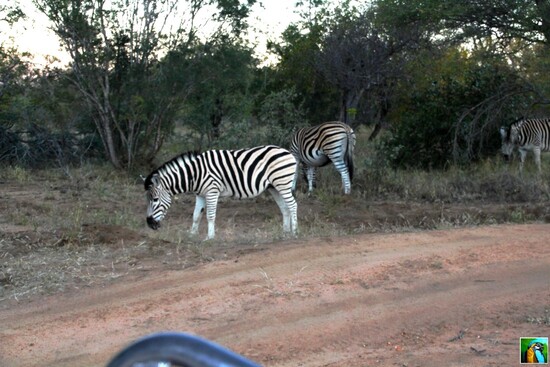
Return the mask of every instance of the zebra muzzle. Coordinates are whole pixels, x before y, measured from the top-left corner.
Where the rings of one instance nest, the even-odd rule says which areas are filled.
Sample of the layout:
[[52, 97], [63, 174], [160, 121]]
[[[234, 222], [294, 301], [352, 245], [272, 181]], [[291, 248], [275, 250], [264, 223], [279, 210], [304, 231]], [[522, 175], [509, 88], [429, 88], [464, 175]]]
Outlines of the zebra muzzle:
[[156, 229], [160, 228], [160, 222], [156, 221], [153, 217], [147, 217], [147, 223], [150, 228], [154, 230], [158, 230]]

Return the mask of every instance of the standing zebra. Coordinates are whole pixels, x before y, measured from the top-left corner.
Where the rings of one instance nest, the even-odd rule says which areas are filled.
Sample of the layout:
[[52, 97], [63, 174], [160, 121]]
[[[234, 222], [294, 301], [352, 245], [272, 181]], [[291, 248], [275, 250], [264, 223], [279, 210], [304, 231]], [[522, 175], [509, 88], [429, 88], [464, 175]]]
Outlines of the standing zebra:
[[502, 140], [502, 144], [501, 151], [505, 159], [509, 160], [514, 148], [517, 146], [520, 154], [520, 162], [519, 169], [521, 174], [526, 156], [529, 151], [534, 152], [534, 157], [539, 173], [541, 172], [541, 152], [545, 152], [550, 151], [550, 118], [543, 118], [541, 119], [520, 119], [511, 124], [510, 128], [501, 127], [500, 132]]
[[291, 153], [280, 147], [270, 145], [238, 150], [213, 150], [202, 153], [185, 153], [165, 163], [148, 175], [144, 183], [148, 201], [147, 216], [147, 225], [156, 231], [160, 226], [160, 221], [164, 218], [171, 203], [171, 196], [180, 193], [195, 193], [196, 197], [191, 233], [196, 235], [205, 206], [208, 225], [208, 240], [215, 237], [215, 220], [218, 197], [252, 198], [257, 196], [267, 189], [274, 198], [282, 213], [284, 231], [295, 234], [297, 230], [297, 204], [292, 193], [297, 167], [297, 161]]
[[301, 129], [296, 132], [293, 137], [290, 150], [302, 165], [304, 176], [308, 182], [308, 190], [310, 194], [315, 186], [315, 171], [316, 167], [322, 167], [332, 162], [337, 170], [341, 175], [345, 194], [350, 194], [351, 190], [351, 181], [353, 177], [353, 154], [356, 138], [355, 134], [352, 128], [346, 124], [341, 122], [326, 122], [317, 126]]

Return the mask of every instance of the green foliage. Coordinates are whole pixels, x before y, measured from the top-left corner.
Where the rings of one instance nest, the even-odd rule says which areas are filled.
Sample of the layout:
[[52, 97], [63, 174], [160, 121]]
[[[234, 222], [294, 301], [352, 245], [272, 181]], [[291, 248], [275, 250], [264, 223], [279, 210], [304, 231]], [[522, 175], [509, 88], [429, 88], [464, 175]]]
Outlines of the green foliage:
[[[265, 98], [258, 108], [257, 117], [252, 117], [244, 115], [237, 117], [233, 115], [221, 124], [219, 137], [211, 142], [208, 148], [223, 149], [236, 149], [261, 145], [273, 144], [288, 148], [293, 130], [308, 124], [304, 110], [300, 108], [299, 103], [294, 101], [299, 97], [293, 90], [288, 91], [274, 92]], [[185, 124], [182, 128], [176, 129], [177, 133], [170, 142], [168, 149], [171, 154], [162, 153], [168, 158], [185, 150], [205, 150], [203, 139], [207, 133], [201, 133], [200, 125]], [[210, 128], [208, 123], [204, 128]]]
[[17, 3], [9, 5], [0, 5], [0, 22], [5, 22], [11, 25], [22, 19], [26, 17], [24, 13]]
[[304, 117], [304, 111], [295, 107], [291, 100], [297, 96], [291, 91], [284, 91], [279, 93], [274, 93], [267, 97], [261, 105], [258, 119], [248, 119], [234, 120], [230, 123], [224, 125], [220, 138], [216, 140], [215, 147], [225, 149], [236, 149], [261, 145], [272, 144], [288, 148], [294, 130], [307, 125], [307, 121]]
[[253, 100], [250, 90], [254, 75], [253, 71], [256, 61], [252, 55], [252, 50], [244, 46], [234, 39], [226, 36], [221, 36], [208, 43], [196, 46], [193, 57], [193, 64], [189, 70], [198, 82], [192, 84], [190, 92], [186, 99], [184, 107], [179, 117], [185, 126], [190, 127], [201, 135], [207, 137], [207, 147], [213, 146], [220, 137], [224, 124], [238, 122], [250, 115]]
[[233, 33], [238, 36], [244, 31], [246, 30], [247, 26], [246, 19], [249, 15], [251, 6], [255, 4], [257, 0], [245, 0], [243, 4], [238, 0], [218, 0], [215, 2], [218, 9], [218, 14], [216, 15], [216, 19], [221, 22], [225, 21], [229, 21], [231, 24]]
[[381, 148], [387, 155], [392, 165], [400, 167], [435, 168], [445, 167], [450, 163], [465, 163], [494, 154], [500, 144], [496, 132], [498, 128], [507, 117], [517, 112], [522, 102], [516, 97], [523, 87], [517, 75], [506, 64], [504, 60], [469, 53], [463, 50], [451, 49], [436, 60], [430, 59], [430, 63], [416, 63], [410, 65], [411, 83], [402, 83], [399, 87], [399, 108], [392, 112], [393, 119], [391, 133], [381, 144]]
[[[536, 45], [529, 47], [525, 47], [525, 44], [518, 41], [514, 48], [522, 50], [513, 59], [515, 67], [522, 71], [522, 75], [531, 85], [535, 94], [529, 107], [531, 107], [523, 113], [527, 117], [549, 116], [550, 108], [547, 102], [550, 91], [550, 47], [543, 45]], [[511, 118], [508, 122], [512, 122]]]
[[[303, 19], [287, 28], [278, 42], [270, 41], [269, 50], [280, 59], [278, 63], [260, 68], [245, 38], [246, 20], [254, 0], [189, 1], [165, 0], [113, 0], [100, 7], [93, 1], [33, 0], [47, 16], [72, 58], [71, 69], [35, 71], [18, 51], [0, 46], [0, 162], [11, 164], [22, 163], [68, 165], [93, 157], [106, 157], [115, 167], [131, 169], [151, 163], [167, 140], [178, 150], [220, 147], [236, 148], [270, 142], [287, 147], [293, 128], [345, 117], [345, 111], [359, 124], [373, 125], [390, 131], [379, 143], [379, 155], [393, 167], [436, 168], [473, 162], [494, 154], [500, 145], [497, 128], [520, 116], [544, 115], [548, 113], [550, 63], [548, 2], [527, 2], [516, 0], [489, 0], [485, 2], [375, 0], [370, 2], [311, 0], [297, 2], [296, 8]], [[24, 15], [15, 6], [0, 6], [0, 21], [12, 22]], [[197, 27], [200, 12], [210, 14], [216, 25], [211, 32]], [[162, 28], [164, 19], [178, 29]], [[378, 164], [371, 160], [368, 167]]]
[[267, 129], [267, 139], [270, 143], [284, 147], [288, 147], [293, 133], [300, 128], [310, 125], [302, 105], [302, 103], [298, 102], [299, 97], [294, 89], [290, 89], [277, 92], [273, 92], [264, 99], [260, 108], [259, 115], [259, 120]]
[[[171, 131], [176, 113], [181, 107], [180, 103], [192, 92], [211, 91], [214, 95], [211, 99], [218, 109], [224, 110], [231, 103], [227, 97], [222, 99], [210, 87], [218, 85], [212, 75], [232, 75], [226, 69], [210, 64], [215, 69], [200, 70], [202, 79], [192, 85], [193, 76], [182, 81], [173, 74], [166, 75], [167, 71], [189, 75], [189, 62], [179, 67], [158, 68], [161, 54], [182, 49], [186, 55], [196, 44], [199, 32], [195, 22], [200, 13], [215, 10], [217, 25], [207, 36], [217, 40], [231, 34], [240, 34], [246, 27], [244, 20], [255, 1], [185, 1], [182, 7], [177, 0], [115, 0], [98, 5], [92, 0], [62, 2], [55, 0], [34, 0], [38, 9], [48, 17], [53, 24], [53, 28], [72, 59], [72, 74], [68, 76], [92, 111], [91, 116], [108, 158], [116, 168], [132, 168], [139, 162], [149, 163], [160, 149], [167, 134]], [[165, 33], [168, 24], [179, 25], [170, 33]], [[201, 111], [213, 105], [208, 102]], [[215, 110], [214, 115], [219, 117], [219, 111]]]
[[63, 166], [80, 163], [83, 159], [100, 156], [101, 147], [94, 137], [94, 133], [86, 106], [81, 103], [72, 87], [66, 80], [61, 71], [45, 69], [32, 71], [29, 66], [25, 72], [15, 78], [13, 85], [8, 86], [1, 100], [5, 107], [0, 112], [0, 163], [7, 164], [17, 164], [29, 167]]
[[263, 71], [267, 73], [266, 94], [292, 89], [302, 98], [302, 106], [307, 112], [309, 120], [316, 123], [337, 119], [340, 105], [340, 92], [316, 71], [315, 65], [325, 27], [324, 23], [325, 19], [317, 17], [302, 24], [292, 24], [282, 33], [282, 41], [277, 44], [272, 42], [268, 44], [268, 49], [280, 59], [279, 63], [270, 70]]
[[546, 1], [501, 0], [469, 1], [413, 0], [406, 1], [396, 0], [376, 0], [373, 5], [379, 15], [380, 25], [387, 29], [403, 27], [409, 28], [419, 26], [429, 33], [442, 35], [446, 38], [462, 41], [467, 40], [479, 40], [491, 37], [499, 38], [503, 45], [518, 38], [537, 43], [542, 42], [548, 42], [550, 14], [549, 10], [550, 4]]

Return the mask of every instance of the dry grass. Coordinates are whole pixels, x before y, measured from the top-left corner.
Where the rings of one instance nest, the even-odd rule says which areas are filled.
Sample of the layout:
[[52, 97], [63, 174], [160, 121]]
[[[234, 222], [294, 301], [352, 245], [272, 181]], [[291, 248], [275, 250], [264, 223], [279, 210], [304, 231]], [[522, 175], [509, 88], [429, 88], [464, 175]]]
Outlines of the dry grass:
[[[289, 238], [282, 233], [282, 217], [277, 207], [268, 194], [246, 201], [220, 200], [216, 222], [217, 239], [205, 242], [206, 220], [202, 219], [200, 236], [189, 236], [194, 200], [193, 196], [178, 196], [159, 231], [150, 231], [145, 224], [145, 200], [140, 177], [114, 172], [107, 166], [85, 166], [76, 169], [52, 170], [34, 172], [15, 167], [4, 169], [0, 197], [0, 230], [3, 234], [0, 240], [0, 304], [45, 294], [50, 294], [103, 284], [128, 276], [140, 276], [156, 269], [182, 269], [213, 260], [235, 258], [242, 253], [261, 250], [269, 246], [281, 246]], [[318, 187], [313, 196], [307, 196], [302, 180], [297, 193], [300, 238], [345, 236], [359, 233], [420, 230], [510, 222], [519, 223], [550, 220], [550, 175], [545, 173], [540, 178], [529, 164], [523, 177], [518, 176], [515, 166], [506, 166], [496, 158], [468, 168], [452, 168], [444, 172], [396, 171], [377, 163], [372, 148], [364, 139], [365, 134], [360, 133], [356, 158], [356, 175], [350, 196], [342, 195], [340, 176], [332, 166], [318, 170]], [[266, 273], [264, 288], [275, 293], [286, 293], [285, 286], [272, 283]], [[550, 163], [543, 157], [544, 166], [549, 169]]]

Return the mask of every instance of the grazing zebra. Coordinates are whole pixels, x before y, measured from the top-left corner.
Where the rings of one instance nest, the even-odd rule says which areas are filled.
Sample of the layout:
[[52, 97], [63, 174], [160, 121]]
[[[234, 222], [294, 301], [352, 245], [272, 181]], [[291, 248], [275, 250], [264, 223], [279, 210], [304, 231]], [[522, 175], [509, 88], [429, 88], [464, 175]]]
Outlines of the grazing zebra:
[[297, 167], [297, 161], [291, 153], [280, 147], [270, 145], [238, 150], [211, 150], [201, 154], [188, 152], [174, 158], [149, 174], [144, 183], [148, 201], [147, 216], [147, 225], [156, 231], [160, 226], [160, 221], [164, 218], [171, 203], [171, 196], [180, 193], [195, 193], [196, 197], [191, 233], [196, 235], [205, 206], [208, 225], [208, 240], [215, 237], [215, 220], [218, 197], [252, 198], [257, 196], [267, 189], [274, 198], [282, 213], [284, 231], [295, 234], [297, 230], [297, 204], [292, 193]]
[[539, 173], [541, 172], [541, 161], [540, 156], [542, 152], [550, 151], [550, 118], [543, 118], [541, 119], [520, 119], [511, 124], [510, 128], [501, 127], [500, 132], [502, 140], [502, 144], [501, 151], [505, 159], [509, 160], [514, 148], [517, 146], [520, 154], [520, 162], [519, 169], [521, 174], [526, 156], [529, 151], [534, 152], [534, 157]]
[[317, 126], [301, 129], [296, 132], [293, 137], [290, 150], [302, 165], [304, 176], [308, 182], [308, 190], [310, 194], [315, 186], [315, 171], [316, 167], [322, 167], [332, 162], [337, 170], [341, 175], [345, 194], [350, 194], [351, 190], [351, 181], [353, 177], [353, 150], [355, 145], [356, 137], [352, 128], [346, 124], [341, 122], [326, 122]]

